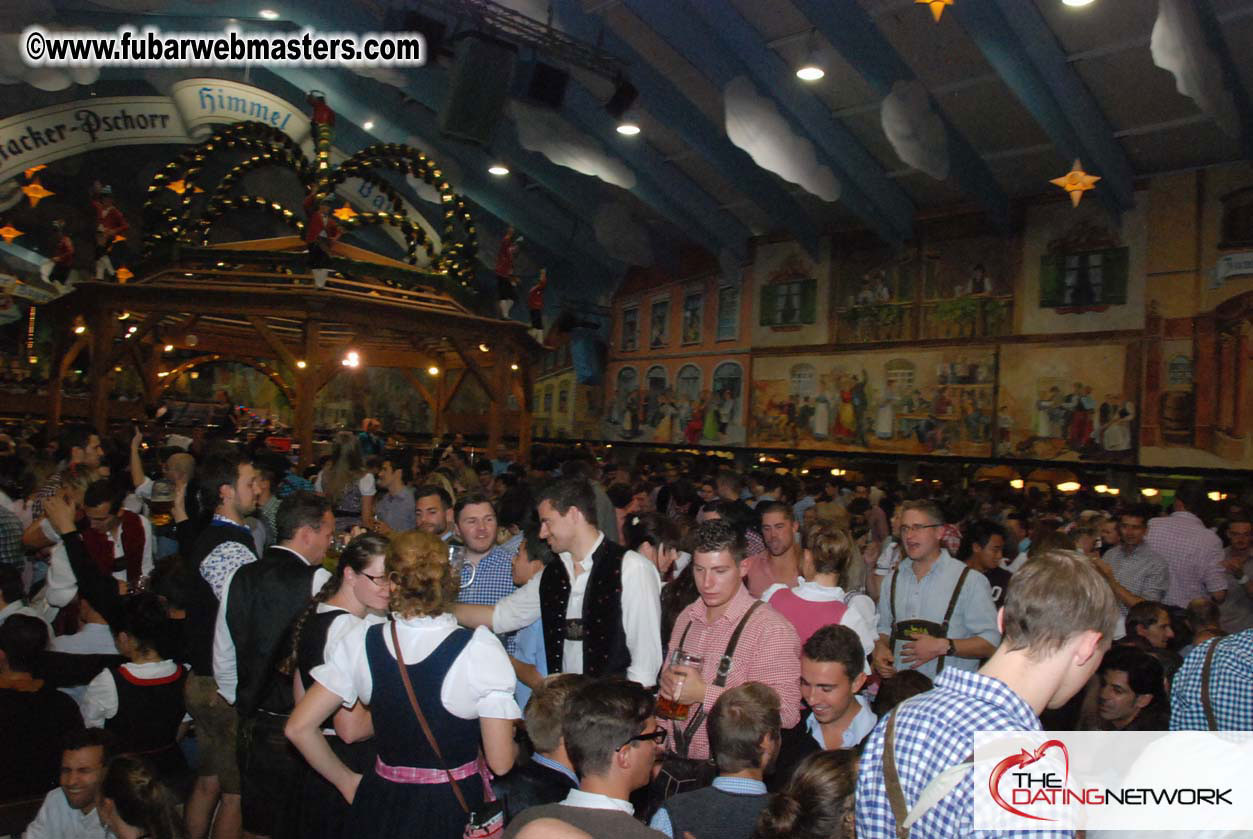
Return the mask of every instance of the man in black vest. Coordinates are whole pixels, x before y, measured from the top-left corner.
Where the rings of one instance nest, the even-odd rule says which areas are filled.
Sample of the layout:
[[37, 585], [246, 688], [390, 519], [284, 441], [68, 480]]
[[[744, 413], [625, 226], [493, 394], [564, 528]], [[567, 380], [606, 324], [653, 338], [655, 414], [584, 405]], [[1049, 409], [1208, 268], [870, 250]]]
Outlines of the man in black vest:
[[334, 517], [329, 499], [311, 492], [297, 491], [281, 501], [276, 515], [278, 544], [270, 548], [259, 561], [242, 566], [227, 579], [214, 634], [214, 670], [220, 695], [234, 704], [239, 717], [238, 758], [241, 778], [243, 827], [252, 836], [272, 836], [297, 822], [292, 818], [283, 818], [287, 802], [294, 801], [292, 791], [298, 788], [299, 758], [282, 731], [293, 706], [292, 680], [278, 672], [278, 663], [288, 652], [291, 625], [331, 575], [321, 565], [334, 534]]
[[660, 579], [655, 567], [645, 557], [609, 541], [597, 525], [596, 500], [591, 485], [585, 480], [558, 480], [539, 493], [540, 534], [560, 557], [511, 595], [497, 602], [494, 607], [459, 604], [454, 608], [458, 621], [471, 628], [486, 624], [499, 634], [519, 630], [541, 618], [549, 673], [567, 672], [582, 673], [595, 677], [621, 675], [648, 688], [655, 684], [662, 661], [660, 638]]
[[751, 682], [728, 690], [716, 700], [709, 716], [708, 727], [711, 748], [719, 773], [710, 787], [680, 794], [667, 799], [650, 821], [650, 827], [672, 838], [690, 836], [696, 839], [748, 839], [753, 835], [759, 815], [769, 799], [763, 775], [771, 770], [780, 749], [781, 735], [780, 698], [773, 689], [761, 682]]
[[235, 710], [219, 696], [212, 660], [214, 627], [223, 578], [239, 567], [256, 560], [253, 536], [243, 522], [255, 507], [255, 467], [235, 451], [223, 451], [207, 459], [201, 470], [202, 509], [214, 509], [212, 520], [196, 538], [188, 559], [196, 571], [189, 587], [185, 632], [192, 674], [186, 679], [185, 696], [186, 707], [195, 722], [200, 759], [197, 779], [184, 813], [189, 839], [205, 839], [212, 824], [217, 839], [238, 836], [241, 828], [240, 785], [235, 746], [237, 720]]

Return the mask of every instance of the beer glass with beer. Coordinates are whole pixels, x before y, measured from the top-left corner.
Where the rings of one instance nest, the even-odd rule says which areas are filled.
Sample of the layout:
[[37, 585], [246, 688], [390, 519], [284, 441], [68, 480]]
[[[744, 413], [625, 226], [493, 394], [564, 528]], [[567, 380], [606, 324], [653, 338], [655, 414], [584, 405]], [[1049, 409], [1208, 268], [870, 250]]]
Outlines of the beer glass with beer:
[[[676, 684], [673, 697], [663, 696], [660, 691], [657, 699], [655, 713], [658, 718], [679, 721], [687, 719], [691, 708], [691, 704], [680, 704], [676, 698], [681, 694], [685, 679], [680, 675]], [[670, 667], [688, 667], [699, 671], [703, 663], [703, 656], [685, 651], [677, 648], [671, 656]]]

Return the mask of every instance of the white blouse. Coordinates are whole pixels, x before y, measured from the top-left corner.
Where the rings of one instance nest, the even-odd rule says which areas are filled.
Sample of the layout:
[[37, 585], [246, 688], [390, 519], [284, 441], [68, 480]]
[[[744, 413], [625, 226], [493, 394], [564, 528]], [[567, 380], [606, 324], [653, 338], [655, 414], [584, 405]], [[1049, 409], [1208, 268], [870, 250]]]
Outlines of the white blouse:
[[[499, 719], [520, 719], [522, 714], [513, 696], [517, 679], [501, 641], [487, 627], [479, 627], [463, 651], [457, 656], [442, 683], [440, 698], [446, 710], [455, 716], [468, 720], [483, 717]], [[369, 705], [373, 687], [366, 649], [366, 633], [373, 624], [364, 620], [356, 626], [332, 649], [328, 650], [326, 662], [312, 671], [313, 678], [342, 699], [346, 707], [358, 700]], [[403, 655], [407, 664], [416, 664], [426, 659], [458, 626], [453, 615], [448, 613], [433, 617], [395, 618]], [[383, 626], [385, 648], [394, 656], [390, 627]]]
[[[358, 489], [363, 497], [369, 497], [373, 496], [377, 493], [376, 480], [372, 472], [366, 471], [357, 482]], [[322, 492], [323, 472], [319, 472], [315, 480], [315, 491]]]

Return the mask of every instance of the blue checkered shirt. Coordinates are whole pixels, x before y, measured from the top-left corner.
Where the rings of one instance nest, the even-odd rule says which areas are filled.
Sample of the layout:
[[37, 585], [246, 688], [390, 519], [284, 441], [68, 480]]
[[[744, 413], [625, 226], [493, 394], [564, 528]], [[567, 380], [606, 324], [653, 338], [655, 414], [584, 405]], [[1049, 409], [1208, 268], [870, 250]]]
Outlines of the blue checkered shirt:
[[22, 566], [25, 561], [25, 550], [22, 542], [23, 530], [21, 520], [17, 515], [6, 509], [0, 507], [0, 566]]
[[[479, 560], [476, 567], [467, 562], [462, 567], [462, 586], [458, 600], [467, 604], [494, 605], [503, 598], [514, 593], [517, 587], [513, 584], [512, 563], [522, 539], [521, 533], [506, 542], [493, 548]], [[515, 652], [515, 632], [499, 635], [508, 653], [513, 656]]]
[[1206, 654], [1212, 644], [1219, 644], [1214, 656], [1210, 681], [1210, 698], [1219, 730], [1253, 731], [1253, 628], [1194, 647], [1174, 677], [1172, 684], [1170, 731], [1207, 731], [1208, 725], [1201, 700], [1201, 675]]
[[[897, 707], [895, 731], [895, 761], [907, 805], [911, 808], [929, 782], [943, 771], [965, 761], [974, 753], [974, 732], [981, 730], [1041, 730], [1041, 723], [1029, 705], [1001, 681], [981, 674], [946, 667], [936, 679], [934, 689]], [[887, 719], [886, 714], [867, 740], [860, 764], [856, 795], [856, 831], [858, 839], [896, 839], [895, 822], [884, 781], [883, 750]], [[1055, 839], [1074, 836], [1073, 831], [1020, 830], [974, 831], [973, 780], [968, 772], [955, 789], [912, 825], [910, 835], [916, 839], [944, 839], [950, 837], [1017, 837], [1021, 839]]]

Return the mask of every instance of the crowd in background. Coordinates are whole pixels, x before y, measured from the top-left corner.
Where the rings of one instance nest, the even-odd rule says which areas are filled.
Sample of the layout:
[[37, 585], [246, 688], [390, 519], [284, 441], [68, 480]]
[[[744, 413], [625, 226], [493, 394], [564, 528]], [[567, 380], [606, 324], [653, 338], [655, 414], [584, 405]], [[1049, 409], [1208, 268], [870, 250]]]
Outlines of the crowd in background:
[[[477, 455], [459, 440], [398, 449], [369, 421], [360, 432], [338, 432], [327, 455], [305, 471], [264, 442], [123, 432], [111, 437], [74, 425], [45, 441], [32, 429], [0, 437], [0, 739], [11, 758], [0, 763], [0, 796], [31, 836], [324, 836], [461, 835], [469, 822], [510, 836], [893, 837], [902, 818], [893, 784], [910, 803], [931, 778], [969, 752], [977, 702], [996, 709], [994, 727], [1097, 730], [1248, 729], [1253, 726], [1253, 531], [1246, 497], [1213, 502], [1201, 481], [1182, 482], [1165, 505], [1095, 494], [1013, 490], [1006, 482], [938, 485], [730, 468], [724, 461], [684, 456], [618, 461], [626, 453], [584, 446], [540, 452], [523, 464], [508, 449]], [[969, 782], [918, 818], [914, 836], [965, 836], [971, 819]], [[1050, 612], [1047, 627], [1023, 617]]]

